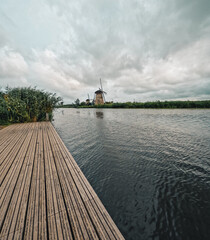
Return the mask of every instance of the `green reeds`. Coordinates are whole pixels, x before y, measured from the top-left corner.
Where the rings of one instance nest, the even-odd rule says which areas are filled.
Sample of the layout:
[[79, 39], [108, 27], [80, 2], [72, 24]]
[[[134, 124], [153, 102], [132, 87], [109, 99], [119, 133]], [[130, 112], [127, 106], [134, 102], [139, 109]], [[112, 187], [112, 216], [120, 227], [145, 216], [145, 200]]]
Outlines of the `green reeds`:
[[42, 121], [46, 119], [46, 113], [48, 113], [51, 121], [52, 117], [52, 112], [55, 107], [59, 105], [61, 101], [61, 97], [56, 97], [56, 95], [45, 91], [30, 87], [20, 88], [10, 88], [8, 87], [3, 91], [0, 90], [0, 124], [16, 123], [36, 121]]

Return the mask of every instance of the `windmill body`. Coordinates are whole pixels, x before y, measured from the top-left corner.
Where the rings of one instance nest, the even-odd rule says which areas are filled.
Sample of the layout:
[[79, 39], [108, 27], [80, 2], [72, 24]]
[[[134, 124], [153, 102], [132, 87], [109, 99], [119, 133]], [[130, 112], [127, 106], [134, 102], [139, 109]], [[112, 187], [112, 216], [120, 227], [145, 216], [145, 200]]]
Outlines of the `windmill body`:
[[95, 94], [95, 99], [94, 104], [97, 105], [103, 105], [105, 101], [104, 100], [104, 94], [103, 96], [104, 92], [100, 89], [96, 91]]
[[94, 105], [103, 105], [105, 102], [105, 94], [108, 94], [104, 91], [103, 91], [101, 79], [100, 80], [101, 89], [100, 87], [99, 90], [98, 89], [95, 93], [94, 101]]
[[90, 99], [86, 99], [86, 105], [90, 105]]
[[88, 98], [86, 100], [86, 105], [91, 105], [91, 102], [89, 101], [91, 101], [88, 93]]

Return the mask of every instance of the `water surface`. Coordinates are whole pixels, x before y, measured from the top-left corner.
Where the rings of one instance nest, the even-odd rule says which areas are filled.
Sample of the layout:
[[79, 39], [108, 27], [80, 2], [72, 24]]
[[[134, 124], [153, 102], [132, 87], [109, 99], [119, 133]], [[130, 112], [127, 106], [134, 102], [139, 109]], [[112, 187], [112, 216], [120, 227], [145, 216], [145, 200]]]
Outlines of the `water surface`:
[[54, 126], [99, 197], [126, 239], [201, 239], [210, 239], [210, 110], [190, 110], [118, 109], [58, 109], [54, 115]]

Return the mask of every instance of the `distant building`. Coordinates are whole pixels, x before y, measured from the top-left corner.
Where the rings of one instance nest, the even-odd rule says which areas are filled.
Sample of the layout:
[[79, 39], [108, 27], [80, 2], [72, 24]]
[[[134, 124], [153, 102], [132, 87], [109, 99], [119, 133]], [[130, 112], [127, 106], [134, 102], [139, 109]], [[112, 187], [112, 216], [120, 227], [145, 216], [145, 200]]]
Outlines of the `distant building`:
[[91, 105], [91, 101], [88, 93], [88, 98], [86, 100], [86, 105]]
[[100, 87], [99, 90], [98, 89], [95, 93], [94, 101], [94, 105], [103, 105], [105, 102], [105, 96], [106, 92], [104, 91], [103, 91], [101, 79], [100, 80], [101, 89]]
[[88, 99], [90, 98], [86, 99], [86, 105], [90, 105], [90, 99]]
[[104, 91], [100, 89], [95, 92], [95, 97], [94, 104], [97, 105], [103, 105], [105, 103], [104, 98]]

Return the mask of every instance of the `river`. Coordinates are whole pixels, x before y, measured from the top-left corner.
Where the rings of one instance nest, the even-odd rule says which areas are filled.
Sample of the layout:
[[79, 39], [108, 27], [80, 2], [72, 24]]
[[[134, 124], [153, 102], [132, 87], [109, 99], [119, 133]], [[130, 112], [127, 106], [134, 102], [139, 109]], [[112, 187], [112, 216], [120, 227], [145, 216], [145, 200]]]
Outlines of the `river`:
[[53, 124], [64, 142], [122, 233], [127, 240], [156, 239], [209, 239], [210, 235], [210, 110], [154, 109], [57, 109], [54, 113], [54, 119]]

